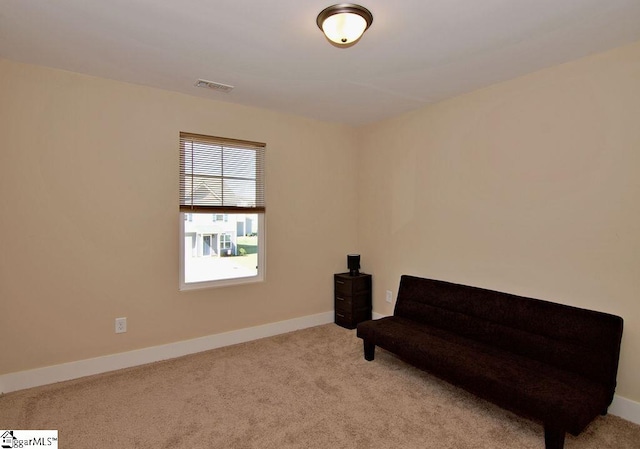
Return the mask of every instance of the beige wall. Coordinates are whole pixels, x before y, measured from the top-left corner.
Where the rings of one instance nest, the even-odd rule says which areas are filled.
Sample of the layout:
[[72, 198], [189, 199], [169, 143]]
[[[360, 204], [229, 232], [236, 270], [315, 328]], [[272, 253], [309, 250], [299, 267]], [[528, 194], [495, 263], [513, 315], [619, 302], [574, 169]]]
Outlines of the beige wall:
[[400, 275], [405, 273], [485, 287], [618, 314], [626, 320], [617, 393], [632, 400], [640, 401], [640, 188], [640, 43], [515, 79], [361, 129], [358, 232], [359, 246], [366, 269], [374, 273], [374, 311], [390, 315], [393, 306], [384, 302], [384, 291], [390, 289], [396, 294]]
[[[134, 85], [0, 60], [0, 316], [0, 374], [45, 366], [193, 338], [333, 310], [332, 273], [345, 269], [347, 252], [352, 251], [356, 238], [356, 132], [351, 128]], [[178, 292], [178, 137], [180, 131], [267, 142], [267, 282], [247, 286]], [[128, 333], [114, 335], [114, 318], [128, 316]]]
[[[332, 310], [331, 273], [344, 270], [346, 252], [361, 251], [363, 271], [374, 273], [374, 311], [391, 314], [393, 306], [384, 302], [384, 290], [396, 292], [400, 274], [407, 273], [481, 286], [619, 314], [626, 319], [618, 394], [640, 402], [640, 193], [640, 43], [509, 81], [358, 130], [281, 114], [65, 72], [0, 60], [0, 317], [0, 374], [141, 348]], [[254, 285], [178, 293], [177, 141], [179, 130], [267, 142], [267, 282]], [[128, 316], [129, 331], [121, 336], [113, 333], [113, 319]]]

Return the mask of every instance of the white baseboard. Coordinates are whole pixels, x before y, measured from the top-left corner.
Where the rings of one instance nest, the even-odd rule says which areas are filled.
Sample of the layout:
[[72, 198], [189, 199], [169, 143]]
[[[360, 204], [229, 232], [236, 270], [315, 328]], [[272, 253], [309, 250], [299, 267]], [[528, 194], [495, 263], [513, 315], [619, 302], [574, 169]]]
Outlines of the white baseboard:
[[0, 394], [49, 384], [159, 361], [258, 339], [334, 322], [334, 311], [322, 313], [218, 334], [157, 346], [51, 366], [18, 372], [0, 375]]
[[609, 413], [613, 415], [618, 416], [624, 419], [636, 424], [640, 424], [640, 402], [638, 402], [625, 398], [621, 396], [615, 395], [612, 403], [609, 409]]

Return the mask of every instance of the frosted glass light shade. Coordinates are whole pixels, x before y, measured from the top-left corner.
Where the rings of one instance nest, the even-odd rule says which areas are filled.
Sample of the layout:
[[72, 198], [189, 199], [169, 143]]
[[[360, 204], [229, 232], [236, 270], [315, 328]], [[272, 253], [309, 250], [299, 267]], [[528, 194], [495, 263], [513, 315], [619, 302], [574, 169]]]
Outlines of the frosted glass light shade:
[[361, 6], [353, 4], [342, 3], [331, 6], [323, 10], [318, 16], [316, 20], [317, 25], [323, 32], [330, 42], [339, 47], [348, 47], [357, 42], [372, 23], [373, 17], [370, 11]]
[[356, 14], [350, 13], [343, 13], [341, 14], [336, 14], [329, 17], [323, 22], [322, 29], [328, 39], [337, 44], [348, 44], [354, 42], [360, 38], [366, 29], [367, 23], [364, 18]]

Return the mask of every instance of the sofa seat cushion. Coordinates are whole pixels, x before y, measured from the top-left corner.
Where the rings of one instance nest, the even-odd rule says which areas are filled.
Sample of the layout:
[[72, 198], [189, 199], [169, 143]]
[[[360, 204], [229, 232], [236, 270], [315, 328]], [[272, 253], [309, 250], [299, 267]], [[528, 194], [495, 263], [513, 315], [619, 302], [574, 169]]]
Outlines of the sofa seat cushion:
[[463, 388], [506, 409], [546, 422], [552, 422], [577, 435], [597, 415], [603, 412], [601, 404], [609, 404], [607, 388], [577, 374], [544, 364], [471, 339], [466, 338], [451, 332], [400, 317], [393, 316], [358, 324], [358, 337], [394, 353], [403, 359], [453, 384]]

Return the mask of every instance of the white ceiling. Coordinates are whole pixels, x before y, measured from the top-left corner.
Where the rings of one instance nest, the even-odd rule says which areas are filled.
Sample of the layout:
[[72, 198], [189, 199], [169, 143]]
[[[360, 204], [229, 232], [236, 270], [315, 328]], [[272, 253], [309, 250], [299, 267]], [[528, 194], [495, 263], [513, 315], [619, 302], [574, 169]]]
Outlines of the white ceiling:
[[[465, 92], [543, 68], [640, 40], [640, 0], [363, 0], [359, 3], [371, 10], [375, 21], [357, 45], [344, 50], [328, 44], [315, 22], [317, 13], [334, 2], [323, 0], [0, 0], [0, 57], [170, 90], [212, 99], [260, 107], [328, 121], [357, 125], [378, 121]], [[235, 86], [230, 94], [193, 87], [198, 77]]]

